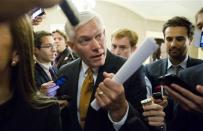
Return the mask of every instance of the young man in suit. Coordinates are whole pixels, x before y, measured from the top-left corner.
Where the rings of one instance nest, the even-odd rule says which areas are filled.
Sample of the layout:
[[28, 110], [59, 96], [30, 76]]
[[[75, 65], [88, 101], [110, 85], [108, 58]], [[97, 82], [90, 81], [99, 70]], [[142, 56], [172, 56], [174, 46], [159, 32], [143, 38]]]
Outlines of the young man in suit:
[[[168, 74], [174, 74], [178, 75], [179, 70], [182, 70], [195, 65], [202, 63], [202, 60], [191, 58], [187, 53], [188, 47], [191, 43], [193, 38], [194, 31], [194, 27], [190, 21], [184, 17], [177, 17], [177, 16], [170, 19], [164, 24], [163, 28], [164, 40], [166, 45], [166, 49], [168, 54], [168, 58], [159, 60], [150, 64], [146, 65], [145, 69], [146, 73], [147, 78], [148, 77], [152, 84], [152, 91], [155, 92], [159, 90], [160, 85], [159, 87], [158, 79], [159, 77]], [[172, 121], [174, 112], [175, 106], [174, 102], [170, 96], [168, 100], [168, 105], [165, 110], [166, 114], [166, 122], [168, 127], [170, 127], [171, 121]]]
[[[125, 59], [114, 55], [110, 53], [107, 49], [106, 45], [105, 30], [104, 25], [101, 19], [97, 13], [90, 11], [85, 11], [80, 13], [79, 17], [80, 23], [75, 27], [71, 27], [69, 23], [66, 24], [66, 28], [68, 35], [70, 39], [70, 46], [81, 58], [67, 65], [60, 69], [59, 75], [64, 75], [68, 77], [68, 81], [57, 92], [59, 96], [63, 95], [67, 95], [71, 97], [68, 107], [63, 109], [61, 114], [62, 118], [62, 122], [63, 130], [74, 131], [118, 131], [118, 130], [122, 131], [147, 130], [146, 126], [143, 122], [140, 117], [141, 110], [141, 106], [140, 101], [146, 98], [146, 91], [144, 79], [144, 73], [141, 67], [131, 78], [130, 78], [122, 85], [117, 83], [111, 79], [114, 72], [115, 74], [124, 63]], [[92, 85], [88, 87], [88, 91], [92, 91], [91, 96], [87, 95], [81, 100], [82, 95], [84, 96], [83, 90], [84, 86], [84, 82], [88, 76], [91, 76], [93, 80]], [[101, 108], [97, 111], [93, 109], [90, 105], [93, 99], [96, 99], [97, 103]], [[82, 113], [85, 109], [81, 108], [84, 103], [87, 110], [86, 113]], [[93, 77], [86, 72], [90, 71], [93, 72]], [[87, 102], [82, 103], [83, 99]]]
[[[199, 64], [199, 65], [186, 69], [185, 70], [180, 72], [180, 77], [183, 81], [189, 85], [189, 87], [182, 87], [179, 85], [175, 84], [171, 84], [170, 89], [169, 87], [165, 87], [165, 88], [169, 94], [170, 95], [177, 101], [179, 105], [177, 109], [178, 113], [174, 120], [173, 126], [173, 130], [182, 130], [187, 131], [198, 130], [203, 130], [202, 124], [203, 118], [203, 68], [203, 64]], [[203, 31], [203, 8], [201, 8], [196, 15], [196, 27], [201, 30]], [[192, 88], [192, 92], [184, 88]], [[198, 93], [200, 94], [195, 94]]]
[[58, 68], [58, 69], [65, 64], [66, 64], [76, 59], [77, 58], [76, 54], [72, 52], [72, 51], [68, 49], [68, 39], [66, 35], [62, 32], [60, 30], [56, 30], [52, 32], [53, 37], [56, 45], [57, 51], [57, 56], [54, 62], [54, 65], [53, 66]]
[[[39, 89], [42, 84], [55, 79], [57, 77], [52, 75], [55, 75], [50, 73], [50, 68], [51, 68], [55, 71], [57, 71], [52, 68], [52, 66], [51, 62], [53, 62], [55, 58], [56, 54], [56, 47], [54, 43], [54, 40], [51, 33], [43, 31], [38, 31], [40, 32], [36, 32], [34, 37], [35, 43], [34, 53], [36, 58], [35, 69], [35, 77], [36, 85]], [[56, 76], [56, 73], [55, 74]]]
[[[126, 58], [129, 58], [132, 53], [136, 50], [136, 45], [138, 40], [138, 36], [137, 33], [131, 30], [126, 28], [116, 30], [111, 36], [111, 40], [112, 44], [111, 52], [116, 55]], [[142, 107], [144, 108], [144, 112], [146, 119], [150, 126], [159, 127], [163, 125], [164, 118], [165, 114], [163, 111], [163, 107], [160, 105], [154, 103], [149, 106]], [[151, 97], [152, 95], [151, 91], [152, 89], [151, 84], [148, 78], [145, 76], [146, 87], [147, 91], [147, 97]], [[153, 111], [156, 112], [152, 115], [147, 111]], [[145, 109], [146, 108], [148, 109]]]
[[[166, 87], [167, 91], [173, 96], [173, 98], [177, 100], [185, 109], [193, 111], [203, 112], [203, 97], [200, 96], [198, 96], [183, 88], [177, 85], [175, 85], [171, 87], [174, 87], [178, 92], [178, 93]], [[201, 76], [203, 71], [203, 64], [199, 65], [192, 67], [191, 68], [180, 73], [180, 77], [183, 78], [184, 76], [188, 78], [186, 79], [191, 79], [190, 80], [186, 80], [188, 84], [189, 83], [192, 83], [194, 88], [195, 85], [202, 83], [203, 80], [202, 79], [203, 77]], [[198, 29], [203, 31], [203, 8], [202, 8], [197, 12], [196, 17], [196, 26]], [[198, 86], [197, 87], [197, 91], [203, 96], [203, 84]], [[198, 82], [193, 82], [191, 81], [200, 81]], [[195, 75], [190, 75], [190, 73], [194, 74]], [[197, 78], [199, 80], [194, 80]], [[199, 77], [196, 77], [197, 76]]]

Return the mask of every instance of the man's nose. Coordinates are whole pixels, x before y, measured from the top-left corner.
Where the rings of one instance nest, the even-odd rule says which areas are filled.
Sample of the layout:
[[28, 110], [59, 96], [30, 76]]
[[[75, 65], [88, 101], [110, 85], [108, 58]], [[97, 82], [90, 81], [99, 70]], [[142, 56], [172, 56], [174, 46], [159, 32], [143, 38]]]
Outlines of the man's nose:
[[94, 38], [93, 38], [91, 43], [93, 48], [96, 49], [100, 48], [101, 47], [101, 43]]
[[116, 55], [120, 55], [120, 50], [117, 46], [117, 48], [115, 48], [115, 53]]
[[171, 46], [176, 46], [176, 39], [173, 39], [171, 43]]

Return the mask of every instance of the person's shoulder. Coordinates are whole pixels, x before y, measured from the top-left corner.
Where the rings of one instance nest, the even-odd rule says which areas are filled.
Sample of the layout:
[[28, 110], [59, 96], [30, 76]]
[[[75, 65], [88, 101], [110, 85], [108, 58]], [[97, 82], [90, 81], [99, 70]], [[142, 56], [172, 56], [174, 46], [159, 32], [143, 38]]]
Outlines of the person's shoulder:
[[203, 72], [203, 63], [196, 65], [185, 69], [181, 71], [180, 70], [180, 75], [187, 75], [196, 74], [197, 76], [198, 73], [202, 74]]
[[106, 58], [107, 56], [106, 60], [107, 64], [108, 62], [113, 64], [116, 65], [121, 65], [125, 63], [127, 59], [123, 57], [116, 55], [115, 55], [108, 51], [107, 54]]
[[60, 67], [59, 72], [69, 69], [73, 68], [78, 64], [79, 64], [81, 60], [79, 58], [77, 59], [76, 59], [68, 63], [67, 63]]
[[189, 57], [188, 60], [189, 64], [191, 64], [191, 66], [197, 65], [203, 63], [203, 60], [195, 58]]
[[153, 62], [145, 65], [145, 68], [157, 68], [161, 66], [167, 62], [167, 59], [161, 59], [157, 61], [155, 61]]

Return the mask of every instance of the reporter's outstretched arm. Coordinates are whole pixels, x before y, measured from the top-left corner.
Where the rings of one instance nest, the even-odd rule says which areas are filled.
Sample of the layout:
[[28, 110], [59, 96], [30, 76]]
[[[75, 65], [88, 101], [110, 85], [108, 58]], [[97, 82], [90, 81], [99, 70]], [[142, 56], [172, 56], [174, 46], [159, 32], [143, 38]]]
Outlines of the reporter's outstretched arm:
[[196, 90], [201, 94], [202, 94], [201, 96], [199, 96], [184, 88], [178, 85], [174, 84], [173, 85], [172, 83], [171, 88], [167, 87], [164, 87], [171, 96], [185, 109], [189, 111], [195, 111], [203, 113], [203, 90], [203, 85], [197, 85]]

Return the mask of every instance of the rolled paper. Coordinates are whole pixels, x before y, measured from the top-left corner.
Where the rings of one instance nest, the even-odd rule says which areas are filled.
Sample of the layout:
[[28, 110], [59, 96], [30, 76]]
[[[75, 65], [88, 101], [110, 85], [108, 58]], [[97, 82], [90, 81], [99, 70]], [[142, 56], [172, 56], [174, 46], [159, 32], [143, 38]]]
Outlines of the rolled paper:
[[[112, 79], [116, 82], [120, 84], [122, 84], [133, 74], [137, 71], [137, 70], [148, 57], [154, 52], [158, 49], [158, 45], [157, 45], [155, 40], [153, 39], [155, 38], [146, 38], [139, 48], [132, 54], [124, 64], [118, 71], [114, 76]], [[91, 103], [92, 108], [96, 109], [94, 110], [99, 110], [100, 108], [96, 101], [96, 99], [94, 99]]]

